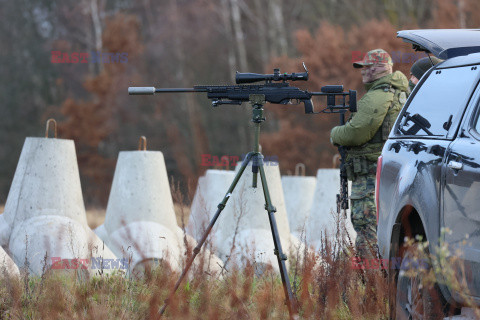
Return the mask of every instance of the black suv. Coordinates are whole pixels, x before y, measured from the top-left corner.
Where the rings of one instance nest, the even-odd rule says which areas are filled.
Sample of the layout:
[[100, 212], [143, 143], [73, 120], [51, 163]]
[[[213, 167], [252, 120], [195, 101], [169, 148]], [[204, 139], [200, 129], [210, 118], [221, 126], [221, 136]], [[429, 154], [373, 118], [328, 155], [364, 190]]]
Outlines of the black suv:
[[[440, 254], [437, 249], [440, 243], [447, 246], [462, 263], [465, 269], [453, 270], [455, 275], [463, 285], [462, 292], [448, 284], [444, 271], [452, 271], [450, 266], [435, 272], [436, 285], [427, 292], [416, 277], [407, 276], [402, 267], [391, 263], [389, 269], [390, 280], [394, 284], [391, 297], [392, 305], [392, 317], [399, 319], [439, 319], [444, 317], [437, 311], [433, 311], [433, 304], [438, 303], [458, 309], [467, 302], [480, 305], [480, 87], [480, 30], [408, 30], [398, 32], [398, 37], [413, 44], [414, 49], [428, 52], [445, 61], [427, 71], [409, 97], [399, 116], [378, 160], [376, 198], [377, 202], [378, 242], [380, 255], [391, 262], [408, 260], [414, 248], [422, 247], [418, 242], [429, 241], [424, 249], [432, 256]], [[405, 239], [415, 239], [413, 244]]]

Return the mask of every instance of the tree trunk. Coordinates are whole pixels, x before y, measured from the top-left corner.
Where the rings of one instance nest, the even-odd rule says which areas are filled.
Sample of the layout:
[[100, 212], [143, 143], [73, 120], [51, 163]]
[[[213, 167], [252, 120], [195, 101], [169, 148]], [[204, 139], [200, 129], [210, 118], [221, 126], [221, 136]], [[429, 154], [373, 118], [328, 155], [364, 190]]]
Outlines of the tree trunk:
[[276, 54], [283, 55], [287, 55], [288, 51], [288, 47], [287, 34], [284, 22], [282, 8], [282, 0], [273, 0], [269, 1], [271, 8], [274, 23], [273, 25], [275, 30], [275, 38], [277, 45], [278, 50]]
[[466, 28], [466, 24], [465, 9], [465, 0], [458, 0], [459, 21], [459, 27], [462, 28]]
[[246, 47], [244, 34], [242, 28], [241, 15], [239, 5], [239, 0], [230, 0], [232, 15], [233, 28], [234, 32], [238, 56], [239, 68], [242, 72], [246, 72], [248, 69]]
[[[102, 50], [103, 45], [102, 42], [102, 25], [100, 20], [98, 4], [97, 0], [90, 0], [90, 12], [92, 20], [93, 27], [94, 41], [94, 46], [96, 53], [96, 54], [100, 54]], [[102, 63], [98, 63], [98, 69], [99, 73], [103, 68], [103, 64]]]
[[269, 18], [269, 16], [264, 17], [262, 14], [264, 11], [264, 7], [265, 1], [259, 0], [254, 0], [255, 10], [259, 16], [257, 18], [256, 28], [258, 32], [259, 44], [260, 55], [261, 61], [262, 66], [268, 65], [270, 57], [268, 51], [268, 39], [267, 32], [266, 27], [267, 29], [267, 24], [265, 20]]
[[227, 60], [229, 69], [230, 79], [235, 79], [235, 74], [237, 61], [236, 60], [234, 48], [233, 49], [234, 44], [231, 40], [233, 33], [231, 22], [231, 16], [230, 11], [229, 4], [228, 0], [221, 0], [221, 7], [220, 16], [221, 16], [225, 32], [225, 40], [227, 44]]
[[[188, 130], [188, 141], [185, 141], [185, 146], [188, 146], [185, 151], [186, 155], [189, 159], [189, 168], [184, 168], [185, 172], [195, 172], [197, 171], [201, 153], [205, 151], [208, 147], [204, 129], [202, 125], [201, 115], [192, 95], [186, 95], [182, 94], [180, 98], [181, 109], [185, 110], [185, 114], [187, 115], [187, 122], [184, 130]], [[176, 79], [179, 86], [191, 85], [189, 84], [185, 84], [185, 68], [186, 60], [185, 51], [183, 44], [183, 36], [180, 30], [181, 19], [178, 8], [178, 0], [171, 0], [172, 12], [172, 25], [174, 41], [174, 51], [178, 62], [176, 70]]]
[[178, 63], [177, 64], [175, 70], [175, 77], [177, 84], [181, 84], [184, 79], [184, 70], [185, 58], [184, 51], [182, 47], [181, 39], [182, 37], [179, 30], [179, 22], [180, 16], [178, 13], [178, 7], [177, 0], [172, 0], [170, 1], [172, 13], [171, 18], [172, 16], [172, 35], [174, 43], [174, 53]]

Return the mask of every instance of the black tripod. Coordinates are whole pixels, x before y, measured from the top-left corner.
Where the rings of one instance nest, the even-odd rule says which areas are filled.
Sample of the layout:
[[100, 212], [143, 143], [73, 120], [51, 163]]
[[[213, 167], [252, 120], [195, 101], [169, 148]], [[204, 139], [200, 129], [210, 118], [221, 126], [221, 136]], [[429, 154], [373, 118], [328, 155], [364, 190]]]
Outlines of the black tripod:
[[169, 296], [160, 311], [160, 315], [163, 315], [165, 309], [192, 265], [195, 258], [198, 254], [211, 231], [220, 214], [225, 207], [227, 202], [231, 196], [238, 182], [250, 161], [252, 161], [253, 182], [252, 187], [257, 188], [257, 174], [260, 173], [263, 191], [265, 199], [265, 209], [267, 210], [274, 243], [274, 253], [277, 257], [287, 305], [291, 320], [297, 315], [297, 310], [296, 303], [293, 297], [285, 263], [287, 256], [283, 253], [278, 231], [275, 216], [276, 209], [272, 204], [267, 184], [265, 172], [263, 165], [263, 156], [259, 151], [260, 124], [266, 120], [263, 116], [263, 106], [265, 103], [265, 96], [260, 94], [251, 94], [249, 100], [253, 108], [252, 121], [255, 125], [254, 150], [248, 153], [227, 192], [223, 199], [220, 203], [216, 212], [209, 225], [194, 250], [192, 255], [187, 261], [186, 265]]

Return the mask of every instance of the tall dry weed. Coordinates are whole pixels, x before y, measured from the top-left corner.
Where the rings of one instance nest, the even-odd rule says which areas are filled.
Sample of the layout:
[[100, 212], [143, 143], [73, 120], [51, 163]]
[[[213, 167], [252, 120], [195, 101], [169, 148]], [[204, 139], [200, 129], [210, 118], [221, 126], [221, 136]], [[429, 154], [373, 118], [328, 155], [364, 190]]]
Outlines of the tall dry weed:
[[[5, 272], [0, 275], [0, 319], [159, 319], [159, 310], [180, 275], [164, 264], [160, 263], [146, 268], [144, 276], [127, 278], [121, 273], [100, 277], [80, 278], [74, 273], [59, 273], [55, 270], [45, 269], [40, 277], [31, 276], [26, 268], [20, 278], [10, 278]], [[388, 319], [388, 280], [381, 268], [352, 269], [352, 259], [355, 253], [351, 240], [346, 235], [346, 229], [340, 221], [337, 225], [340, 240], [332, 243], [325, 236], [322, 248], [317, 251], [298, 248], [290, 254], [290, 278], [296, 305], [301, 319]], [[238, 264], [233, 257], [222, 278], [211, 276], [201, 263], [191, 270], [190, 276], [186, 278], [170, 301], [164, 319], [289, 319], [281, 278], [272, 268], [267, 268], [260, 276], [256, 271], [256, 262], [253, 258]], [[454, 271], [456, 266], [447, 263], [459, 263], [458, 259], [453, 259], [445, 247], [439, 247], [440, 257], [446, 258], [431, 265], [436, 272], [443, 267], [449, 285], [465, 293], [464, 298], [474, 307], [473, 301], [469, 300], [464, 281]], [[184, 253], [183, 265], [193, 252], [187, 249]], [[197, 259], [210, 259], [203, 249]], [[425, 279], [433, 279], [426, 274]], [[301, 255], [297, 250], [304, 250]], [[469, 270], [462, 269], [465, 274]]]

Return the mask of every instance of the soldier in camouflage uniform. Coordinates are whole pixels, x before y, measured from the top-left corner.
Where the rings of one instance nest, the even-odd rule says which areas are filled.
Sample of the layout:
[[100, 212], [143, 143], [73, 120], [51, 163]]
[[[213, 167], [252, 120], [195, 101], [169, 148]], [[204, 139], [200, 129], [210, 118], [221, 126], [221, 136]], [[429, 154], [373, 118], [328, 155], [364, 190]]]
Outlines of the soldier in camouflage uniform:
[[334, 127], [331, 132], [331, 140], [333, 144], [345, 146], [347, 154], [346, 162], [348, 179], [352, 181], [351, 200], [351, 220], [357, 235], [355, 244], [357, 253], [360, 257], [371, 257], [376, 254], [377, 241], [376, 230], [376, 209], [374, 200], [377, 160], [399, 112], [406, 100], [408, 89], [408, 81], [405, 75], [399, 71], [392, 72], [393, 63], [391, 58], [387, 52], [381, 49], [375, 49], [367, 53], [362, 61], [358, 61], [353, 64], [355, 68], [361, 68], [362, 79], [367, 92], [357, 103], [357, 112], [353, 114], [345, 125]]

